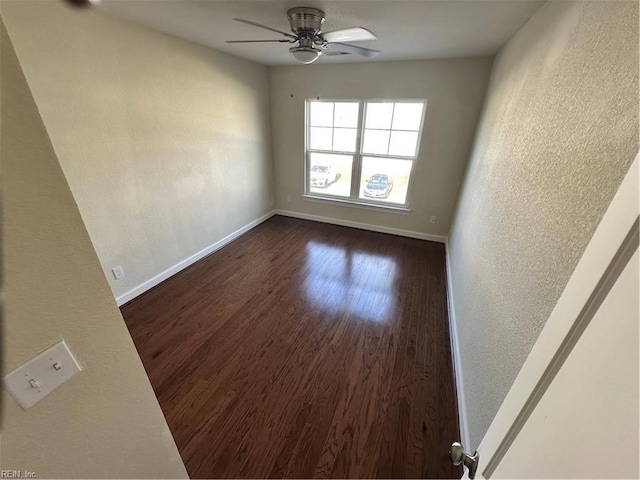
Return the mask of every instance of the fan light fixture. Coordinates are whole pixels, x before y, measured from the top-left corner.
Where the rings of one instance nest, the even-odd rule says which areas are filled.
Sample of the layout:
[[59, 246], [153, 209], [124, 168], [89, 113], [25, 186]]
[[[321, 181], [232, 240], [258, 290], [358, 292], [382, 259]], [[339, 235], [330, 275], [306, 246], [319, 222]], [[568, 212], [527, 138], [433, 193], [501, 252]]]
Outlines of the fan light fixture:
[[[283, 31], [248, 20], [237, 18], [232, 20], [281, 34], [284, 38], [276, 39], [248, 40], [231, 40], [226, 43], [283, 43], [298, 44], [288, 49], [294, 59], [303, 64], [310, 64], [316, 61], [322, 54], [333, 55], [354, 54], [370, 58], [375, 57], [380, 51], [343, 43], [343, 41], [367, 41], [378, 39], [371, 31], [361, 27], [353, 27], [326, 32], [322, 32], [322, 26], [325, 20], [325, 13], [321, 10], [310, 7], [296, 7], [288, 10], [287, 15], [292, 33]], [[73, 0], [77, 1], [98, 1], [96, 0]]]
[[320, 50], [309, 47], [302, 46], [300, 47], [293, 47], [289, 49], [295, 59], [299, 62], [305, 64], [310, 64], [316, 61], [322, 53]]

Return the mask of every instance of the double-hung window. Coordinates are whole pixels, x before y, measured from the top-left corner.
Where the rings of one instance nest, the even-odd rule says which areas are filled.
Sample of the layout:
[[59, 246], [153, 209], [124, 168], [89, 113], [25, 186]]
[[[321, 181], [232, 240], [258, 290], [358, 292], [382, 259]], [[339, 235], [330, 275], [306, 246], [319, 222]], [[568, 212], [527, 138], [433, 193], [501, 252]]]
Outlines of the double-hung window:
[[417, 159], [425, 107], [425, 101], [382, 101], [378, 100], [354, 101], [333, 101], [307, 100], [305, 195], [363, 204], [402, 207], [407, 207], [409, 190], [414, 164]]

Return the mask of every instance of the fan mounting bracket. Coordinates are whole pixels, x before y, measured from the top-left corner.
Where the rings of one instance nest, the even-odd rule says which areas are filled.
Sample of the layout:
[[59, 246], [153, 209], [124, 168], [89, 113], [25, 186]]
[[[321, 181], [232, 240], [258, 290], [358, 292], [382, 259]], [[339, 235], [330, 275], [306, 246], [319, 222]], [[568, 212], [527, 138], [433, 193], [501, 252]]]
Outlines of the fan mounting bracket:
[[319, 35], [321, 32], [322, 25], [325, 20], [325, 13], [321, 10], [310, 7], [298, 7], [288, 10], [287, 15], [290, 23], [291, 29], [296, 35], [302, 38], [313, 38]]

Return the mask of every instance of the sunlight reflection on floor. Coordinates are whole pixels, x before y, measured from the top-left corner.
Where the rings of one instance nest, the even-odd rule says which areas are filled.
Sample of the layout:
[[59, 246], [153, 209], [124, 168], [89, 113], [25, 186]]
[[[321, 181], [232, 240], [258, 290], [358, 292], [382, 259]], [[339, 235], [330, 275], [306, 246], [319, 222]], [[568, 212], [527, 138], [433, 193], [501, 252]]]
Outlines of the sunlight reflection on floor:
[[396, 283], [397, 270], [396, 259], [377, 254], [348, 249], [311, 240], [307, 243], [306, 272], [303, 288], [308, 301], [315, 307], [332, 314], [348, 312], [366, 322], [387, 323], [393, 320], [395, 311], [397, 294]]

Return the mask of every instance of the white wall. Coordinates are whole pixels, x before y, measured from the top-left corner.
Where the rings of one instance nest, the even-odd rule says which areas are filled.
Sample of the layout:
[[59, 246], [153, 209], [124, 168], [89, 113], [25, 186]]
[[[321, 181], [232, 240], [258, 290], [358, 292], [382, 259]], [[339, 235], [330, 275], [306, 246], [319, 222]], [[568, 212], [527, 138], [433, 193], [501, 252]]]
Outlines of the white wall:
[[534, 343], [638, 149], [638, 2], [625, 1], [603, 2], [552, 2], [547, 2], [502, 50], [496, 59], [479, 128], [449, 240], [453, 304], [458, 335], [465, 395], [460, 404], [466, 407], [472, 449], [478, 445]]
[[[271, 157], [267, 68], [217, 51], [140, 27], [94, 10], [73, 10], [60, 1], [8, 1], [2, 1], [2, 15], [52, 142], [114, 294], [121, 295], [272, 210], [273, 206], [273, 175]], [[121, 264], [127, 277], [114, 281], [110, 268]]]
[[65, 339], [84, 370], [25, 412], [3, 388], [1, 469], [35, 472], [39, 478], [187, 478], [187, 473], [133, 343], [103, 275], [96, 255], [3, 25], [0, 23], [1, 74], [0, 155], [2, 162], [2, 256], [4, 297], [3, 326], [3, 376], [61, 339]]
[[[470, 150], [492, 64], [492, 58], [469, 58], [440, 60], [297, 66], [278, 66], [269, 68], [273, 149], [277, 208], [309, 215], [317, 215], [339, 220], [363, 223], [445, 237], [448, 233], [457, 195]], [[303, 200], [305, 99], [317, 97], [329, 99], [427, 99], [427, 107], [419, 155], [415, 165], [413, 186], [409, 202], [412, 211], [408, 216]], [[428, 223], [432, 214], [439, 218], [436, 224]]]

